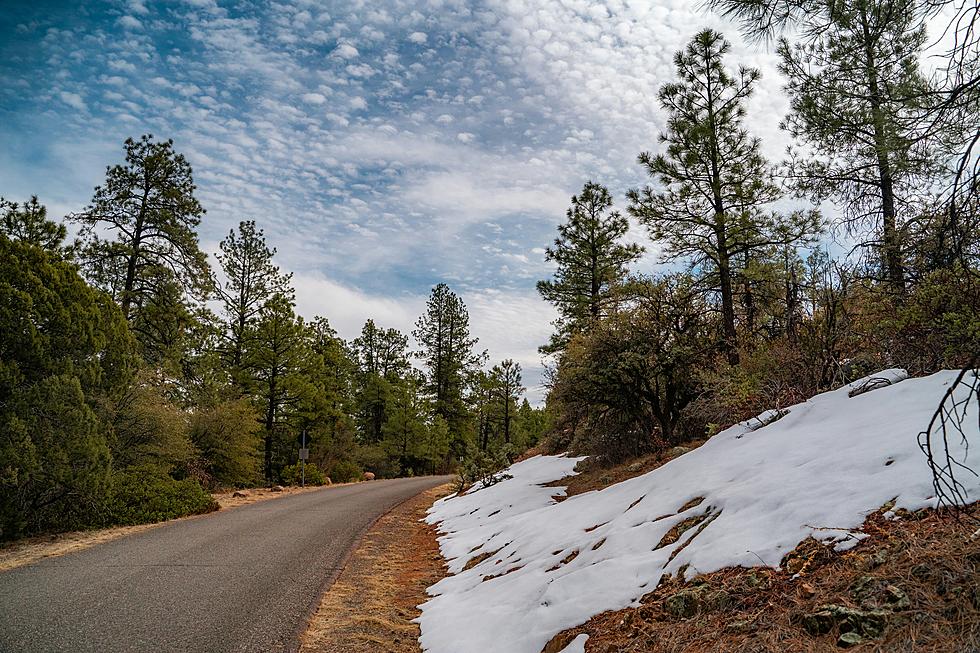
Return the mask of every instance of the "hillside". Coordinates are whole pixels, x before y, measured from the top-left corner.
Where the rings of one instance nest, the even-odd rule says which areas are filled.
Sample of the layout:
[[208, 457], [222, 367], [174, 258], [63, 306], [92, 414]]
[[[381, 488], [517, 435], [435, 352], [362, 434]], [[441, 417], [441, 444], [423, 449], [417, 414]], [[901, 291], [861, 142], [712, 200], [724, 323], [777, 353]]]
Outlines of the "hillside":
[[[931, 474], [916, 440], [956, 373], [945, 372], [910, 380], [902, 370], [888, 370], [780, 411], [771, 411], [723, 431], [698, 448], [642, 476], [556, 502], [564, 489], [541, 485], [571, 475], [578, 458], [543, 455], [511, 466], [506, 480], [437, 502], [427, 518], [441, 531], [440, 546], [453, 575], [433, 586], [420, 618], [423, 648], [433, 653], [503, 652], [538, 653], [556, 634], [583, 623], [601, 612], [639, 606], [639, 600], [667, 579], [689, 580], [731, 567], [781, 567], [787, 555], [809, 538], [837, 552], [851, 549], [869, 535], [861, 529], [868, 516], [879, 511], [887, 521], [936, 504]], [[980, 470], [980, 452], [951, 441], [952, 454], [965, 465]], [[980, 494], [980, 480], [964, 472], [961, 479], [973, 500]], [[976, 443], [979, 422], [971, 413], [966, 437]], [[568, 650], [580, 650], [585, 636], [576, 638]]]

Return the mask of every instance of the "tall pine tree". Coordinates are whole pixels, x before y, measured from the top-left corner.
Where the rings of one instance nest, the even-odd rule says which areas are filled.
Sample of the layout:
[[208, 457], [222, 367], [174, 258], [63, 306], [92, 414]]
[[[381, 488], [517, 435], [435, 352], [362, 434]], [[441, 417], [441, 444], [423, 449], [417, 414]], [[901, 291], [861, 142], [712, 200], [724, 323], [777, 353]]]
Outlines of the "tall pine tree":
[[753, 251], [797, 241], [816, 230], [815, 214], [796, 214], [786, 217], [763, 210], [763, 206], [779, 198], [780, 190], [772, 183], [773, 171], [760, 153], [760, 142], [743, 128], [744, 104], [759, 77], [759, 71], [743, 67], [734, 75], [722, 63], [731, 46], [720, 33], [710, 30], [702, 30], [674, 57], [679, 81], [663, 85], [658, 97], [669, 115], [666, 132], [660, 138], [668, 146], [664, 154], [641, 153], [639, 160], [650, 176], [662, 183], [663, 191], [647, 188], [629, 191], [629, 211], [647, 227], [653, 239], [664, 244], [664, 254], [668, 259], [689, 258], [720, 295], [724, 348], [732, 365], [739, 361], [734, 287], [739, 273], [737, 258], [751, 259]]
[[604, 186], [590, 181], [585, 184], [581, 193], [571, 198], [571, 206], [567, 212], [567, 222], [558, 227], [559, 235], [553, 246], [546, 249], [546, 260], [555, 262], [557, 268], [553, 280], [538, 281], [537, 288], [542, 297], [558, 309], [560, 316], [555, 324], [556, 330], [549, 344], [540, 348], [543, 353], [556, 353], [563, 350], [572, 334], [589, 329], [590, 323], [601, 318], [611, 307], [614, 301], [613, 288], [625, 278], [627, 265], [638, 258], [644, 250], [639, 245], [620, 242], [629, 229], [629, 221], [616, 211], [611, 211], [612, 197]]
[[127, 139], [125, 143], [125, 163], [107, 168], [105, 183], [96, 188], [91, 204], [82, 212], [70, 217], [80, 224], [81, 254], [83, 266], [94, 283], [113, 294], [128, 320], [156, 292], [154, 281], [160, 276], [153, 269], [166, 270], [185, 293], [203, 297], [212, 287], [211, 275], [205, 254], [200, 250], [196, 230], [205, 211], [194, 196], [195, 187], [191, 167], [182, 155], [174, 151], [172, 140], [155, 142], [152, 135], [145, 135], [138, 141]]

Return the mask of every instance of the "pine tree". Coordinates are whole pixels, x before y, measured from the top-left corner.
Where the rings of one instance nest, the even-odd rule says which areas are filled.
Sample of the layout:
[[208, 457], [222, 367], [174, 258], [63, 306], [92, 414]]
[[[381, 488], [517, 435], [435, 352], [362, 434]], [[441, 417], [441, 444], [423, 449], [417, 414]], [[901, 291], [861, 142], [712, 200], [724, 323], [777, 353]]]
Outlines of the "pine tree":
[[662, 243], [667, 259], [688, 258], [720, 294], [724, 345], [730, 364], [738, 363], [738, 339], [736, 327], [735, 290], [738, 256], [750, 260], [756, 250], [799, 241], [816, 230], [814, 213], [801, 213], [786, 217], [764, 211], [763, 206], [779, 198], [779, 189], [772, 183], [773, 171], [759, 152], [760, 142], [742, 127], [746, 101], [759, 77], [759, 71], [743, 67], [733, 76], [722, 63], [731, 46], [718, 32], [703, 30], [674, 59], [680, 81], [663, 85], [659, 93], [660, 102], [669, 114], [666, 132], [660, 138], [667, 145], [666, 154], [641, 153], [639, 163], [665, 187], [661, 193], [650, 188], [629, 191], [629, 211], [647, 227], [653, 239]]
[[638, 245], [621, 243], [629, 228], [628, 220], [616, 211], [611, 211], [612, 197], [604, 186], [590, 181], [585, 184], [581, 193], [571, 198], [571, 205], [566, 214], [567, 222], [558, 227], [559, 235], [553, 246], [546, 249], [546, 260], [555, 262], [557, 268], [553, 280], [538, 281], [537, 288], [542, 297], [558, 309], [560, 316], [555, 325], [557, 329], [549, 344], [541, 347], [543, 353], [561, 352], [571, 335], [588, 329], [591, 323], [601, 318], [615, 303], [613, 288], [626, 276], [626, 266], [642, 254], [643, 248]]
[[65, 225], [48, 220], [46, 207], [39, 203], [37, 196], [32, 196], [30, 200], [21, 205], [7, 202], [0, 196], [0, 232], [12, 240], [19, 241], [39, 247], [53, 254], [60, 254], [67, 232]]
[[[112, 293], [120, 304], [127, 319], [132, 319], [136, 308], [142, 307], [154, 291], [147, 268], [167, 269], [186, 293], [204, 297], [213, 284], [205, 253], [200, 250], [196, 230], [205, 211], [194, 196], [195, 187], [190, 166], [182, 155], [174, 151], [172, 141], [153, 142], [152, 135], [145, 135], [138, 142], [128, 138], [125, 143], [126, 163], [107, 168], [105, 183], [96, 188], [91, 204], [81, 213], [70, 217], [80, 224], [81, 252], [83, 265], [93, 283]], [[110, 239], [103, 239], [102, 234], [108, 232]]]
[[806, 152], [792, 157], [789, 171], [798, 189], [817, 200], [832, 199], [839, 205], [849, 228], [871, 224], [884, 275], [894, 293], [901, 297], [905, 291], [907, 237], [904, 224], [913, 204], [938, 169], [934, 151], [923, 136], [923, 103], [931, 90], [919, 67], [919, 58], [927, 37], [918, 0], [844, 0], [807, 16], [803, 42], [794, 46], [784, 37], [778, 46], [782, 73], [789, 78], [787, 89], [791, 99], [791, 112], [782, 126], [807, 146]]
[[511, 359], [506, 359], [500, 365], [494, 366], [490, 374], [496, 381], [497, 398], [502, 423], [504, 442], [508, 445], [512, 444], [513, 422], [516, 414], [517, 402], [526, 389], [522, 386], [520, 365]]
[[408, 359], [408, 338], [393, 328], [385, 329], [377, 327], [373, 320], [369, 319], [362, 329], [361, 335], [352, 342], [358, 366], [357, 387], [357, 411], [360, 417], [361, 430], [366, 442], [377, 443], [383, 439], [383, 427], [388, 417], [387, 408], [394, 388], [411, 366]]
[[219, 245], [221, 252], [217, 257], [221, 265], [225, 281], [218, 289], [218, 295], [222, 301], [227, 331], [223, 353], [225, 358], [236, 370], [241, 367], [250, 336], [260, 311], [271, 298], [277, 295], [292, 297], [291, 274], [283, 274], [271, 260], [277, 251], [267, 246], [262, 229], [257, 229], [253, 220], [239, 222], [238, 232], [231, 230], [228, 235]]
[[413, 334], [419, 345], [418, 355], [428, 370], [424, 389], [433, 398], [435, 414], [446, 422], [452, 439], [452, 447], [454, 455], [463, 455], [466, 444], [469, 415], [465, 400], [465, 391], [484, 356], [473, 352], [478, 339], [471, 336], [469, 330], [469, 317], [464, 302], [445, 284], [441, 283], [434, 287], [427, 302], [425, 312], [418, 320]]
[[300, 408], [312, 389], [307, 369], [311, 358], [302, 320], [294, 314], [292, 301], [286, 295], [276, 295], [265, 304], [259, 314], [254, 340], [254, 346], [250, 348], [246, 364], [252, 373], [252, 393], [262, 416], [264, 444], [264, 476], [270, 483], [274, 478], [274, 449], [281, 432], [287, 432], [299, 416]]

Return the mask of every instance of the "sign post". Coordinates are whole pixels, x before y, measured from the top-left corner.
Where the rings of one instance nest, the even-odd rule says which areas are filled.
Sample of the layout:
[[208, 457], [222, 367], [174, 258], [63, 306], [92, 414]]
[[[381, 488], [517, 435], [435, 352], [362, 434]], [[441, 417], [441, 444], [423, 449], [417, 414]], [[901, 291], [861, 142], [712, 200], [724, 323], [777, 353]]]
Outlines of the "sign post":
[[308, 457], [308, 450], [306, 447], [306, 429], [304, 428], [302, 432], [302, 440], [300, 452], [301, 470], [301, 487], [305, 488], [305, 463]]

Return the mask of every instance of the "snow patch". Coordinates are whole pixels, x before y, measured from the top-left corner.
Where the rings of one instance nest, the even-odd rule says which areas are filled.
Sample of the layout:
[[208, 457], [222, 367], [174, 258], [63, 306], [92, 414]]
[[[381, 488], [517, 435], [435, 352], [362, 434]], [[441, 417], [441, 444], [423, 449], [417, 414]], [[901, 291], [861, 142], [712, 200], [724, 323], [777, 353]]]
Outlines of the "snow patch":
[[[541, 455], [510, 467], [511, 479], [437, 502], [426, 519], [441, 530], [440, 548], [453, 574], [428, 589], [433, 598], [421, 606], [422, 647], [432, 653], [538, 653], [555, 634], [582, 623], [602, 611], [626, 608], [655, 587], [664, 575], [691, 577], [731, 566], [779, 566], [784, 556], [809, 536], [845, 551], [867, 536], [859, 530], [866, 516], [892, 501], [891, 510], [935, 507], [931, 473], [916, 441], [957, 372], [945, 372], [907, 381], [904, 370], [887, 370], [778, 412], [770, 411], [719, 433], [702, 446], [644, 475], [557, 503], [553, 497], [564, 495], [564, 488], [542, 486], [572, 474], [577, 458]], [[950, 442], [954, 458], [974, 469], [980, 469], [980, 448]], [[980, 479], [963, 473], [961, 479], [971, 500], [980, 499]], [[980, 437], [975, 403], [965, 424], [969, 441]], [[688, 528], [679, 536], [667, 534], [683, 521]]]

